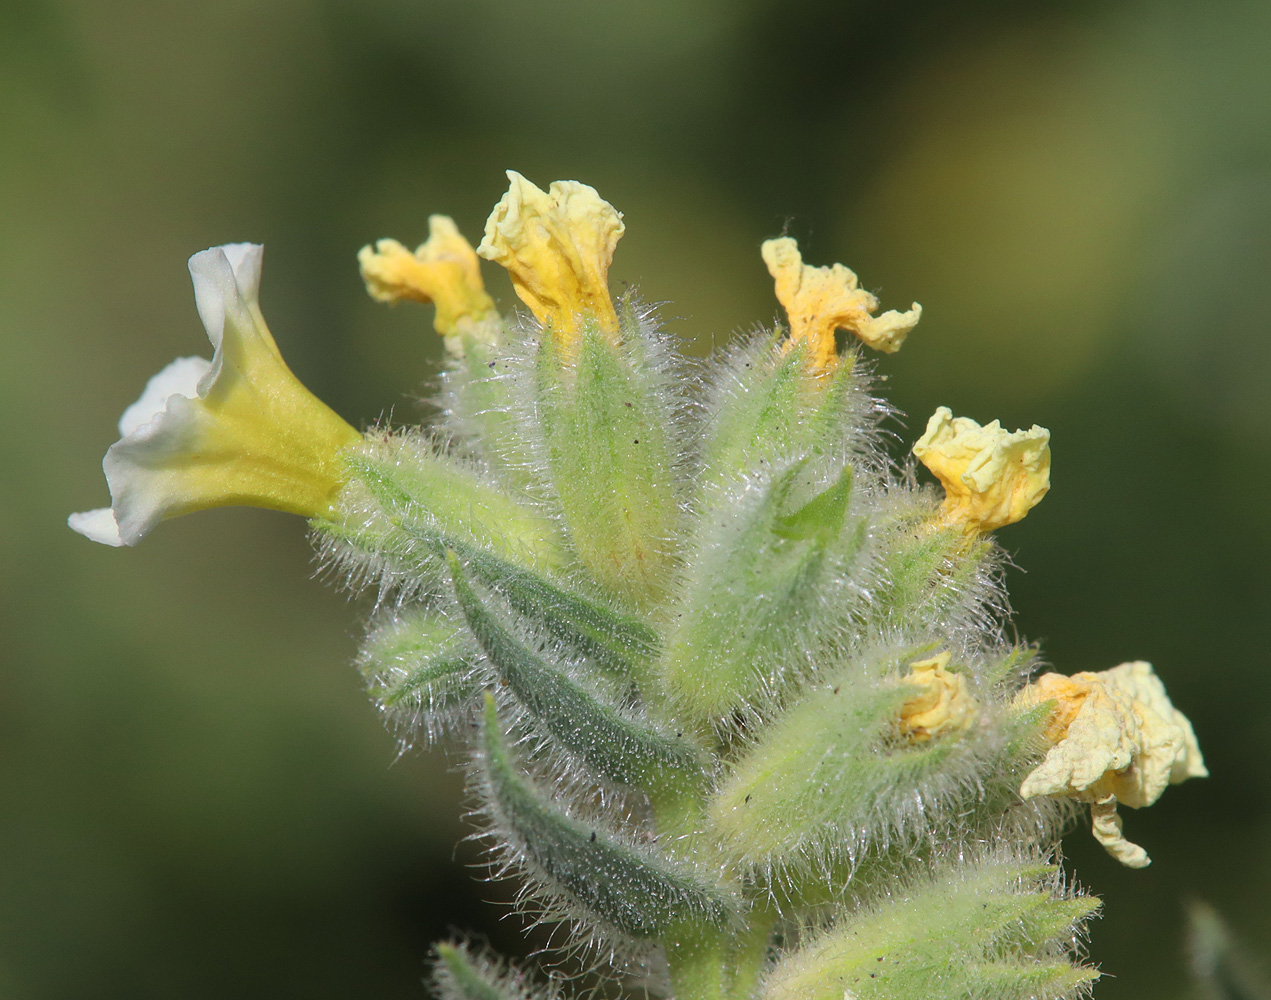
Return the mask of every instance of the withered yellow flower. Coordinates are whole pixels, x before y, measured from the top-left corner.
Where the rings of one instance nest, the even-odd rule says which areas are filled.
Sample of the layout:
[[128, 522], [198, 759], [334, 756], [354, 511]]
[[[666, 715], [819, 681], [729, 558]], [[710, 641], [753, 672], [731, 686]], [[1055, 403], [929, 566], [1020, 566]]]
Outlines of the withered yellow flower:
[[902, 703], [899, 721], [901, 734], [912, 743], [925, 742], [946, 733], [965, 731], [978, 715], [978, 704], [969, 692], [963, 675], [946, 669], [952, 655], [946, 650], [931, 658], [912, 662], [909, 673], [901, 677], [901, 683], [915, 687], [917, 691]]
[[912, 452], [941, 482], [947, 495], [941, 510], [941, 522], [974, 533], [986, 533], [1021, 520], [1048, 492], [1050, 485], [1049, 431], [1036, 425], [1027, 431], [1007, 432], [996, 420], [983, 427], [969, 418], [954, 418], [948, 407], [940, 407], [929, 420], [924, 434], [913, 447]]
[[583, 323], [590, 319], [609, 335], [617, 333], [618, 321], [608, 288], [608, 270], [617, 244], [625, 230], [621, 214], [591, 187], [575, 181], [556, 181], [545, 192], [515, 171], [507, 171], [511, 186], [488, 218], [484, 239], [475, 252], [507, 269], [515, 291], [544, 327], [548, 327], [567, 344], [575, 341]]
[[907, 335], [919, 321], [922, 307], [916, 303], [906, 312], [889, 311], [877, 317], [870, 315], [879, 308], [879, 301], [873, 294], [859, 287], [857, 276], [841, 263], [823, 268], [804, 264], [796, 241], [789, 236], [765, 241], [761, 248], [762, 257], [775, 282], [775, 294], [786, 312], [790, 326], [790, 346], [806, 340], [810, 354], [809, 364], [812, 370], [819, 373], [831, 370], [839, 361], [835, 345], [835, 330], [849, 330], [870, 347], [888, 353], [896, 352]]
[[484, 339], [492, 336], [498, 318], [495, 304], [484, 288], [479, 269], [479, 260], [473, 248], [460, 233], [452, 219], [443, 215], [431, 215], [429, 219], [429, 238], [413, 252], [394, 239], [380, 239], [373, 247], [365, 246], [358, 253], [359, 267], [368, 292], [375, 300], [392, 303], [408, 300], [435, 304], [434, 326], [438, 333], [448, 338], [465, 333]]
[[1024, 780], [1019, 791], [1023, 799], [1041, 795], [1070, 798], [1091, 803], [1093, 835], [1115, 859], [1130, 867], [1144, 867], [1151, 862], [1143, 848], [1126, 840], [1116, 810], [1118, 803], [1138, 809], [1156, 802], [1168, 784], [1208, 775], [1190, 721], [1172, 705], [1150, 663], [1135, 661], [1101, 672], [1082, 672], [1069, 677], [1049, 672], [1022, 690], [1015, 699], [1018, 705], [1031, 705], [1053, 700], [1054, 705], [1045, 733], [1051, 746], [1042, 762]]

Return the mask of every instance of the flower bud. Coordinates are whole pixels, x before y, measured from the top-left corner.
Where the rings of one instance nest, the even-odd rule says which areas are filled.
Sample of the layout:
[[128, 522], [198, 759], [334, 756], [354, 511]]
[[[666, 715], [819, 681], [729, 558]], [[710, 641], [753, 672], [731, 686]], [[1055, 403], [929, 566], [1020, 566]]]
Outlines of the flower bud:
[[910, 672], [901, 678], [901, 683], [918, 689], [901, 706], [899, 722], [901, 734], [911, 743], [926, 742], [945, 733], [964, 731], [972, 724], [978, 714], [979, 706], [968, 690], [964, 676], [946, 669], [952, 655], [946, 650], [931, 658], [914, 662], [910, 666]]

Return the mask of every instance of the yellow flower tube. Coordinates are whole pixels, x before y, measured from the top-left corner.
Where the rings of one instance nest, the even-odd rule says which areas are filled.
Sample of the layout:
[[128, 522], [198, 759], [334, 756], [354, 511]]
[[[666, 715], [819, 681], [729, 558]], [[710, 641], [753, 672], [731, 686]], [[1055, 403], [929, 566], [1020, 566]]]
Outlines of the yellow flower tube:
[[103, 465], [113, 501], [110, 507], [70, 515], [69, 526], [90, 539], [109, 545], [134, 545], [161, 520], [202, 509], [230, 505], [258, 506], [313, 517], [327, 515], [345, 478], [339, 452], [361, 440], [361, 435], [304, 387], [285, 364], [259, 310], [258, 293], [263, 247], [251, 244], [232, 244], [196, 253], [189, 261], [198, 311], [214, 349], [212, 361], [195, 357], [177, 359], [150, 380], [141, 398], [124, 412], [119, 425], [121, 438], [107, 450]]

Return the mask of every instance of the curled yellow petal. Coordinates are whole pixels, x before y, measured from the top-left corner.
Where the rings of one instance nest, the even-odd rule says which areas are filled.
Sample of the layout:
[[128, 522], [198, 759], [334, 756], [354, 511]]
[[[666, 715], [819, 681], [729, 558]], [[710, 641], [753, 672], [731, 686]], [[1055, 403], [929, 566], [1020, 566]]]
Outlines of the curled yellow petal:
[[178, 359], [150, 380], [141, 398], [124, 412], [119, 424], [121, 439], [109, 448], [103, 463], [112, 499], [111, 507], [70, 515], [69, 526], [95, 541], [113, 545], [134, 545], [162, 519], [216, 506], [251, 505], [313, 517], [328, 515], [346, 476], [340, 452], [363, 439], [359, 433], [306, 389], [287, 366], [260, 314], [257, 298], [262, 252], [258, 245], [234, 244], [203, 251], [189, 260], [198, 309], [215, 351], [211, 361], [195, 357]]
[[1144, 848], [1130, 841], [1124, 836], [1122, 819], [1117, 811], [1117, 799], [1112, 795], [1091, 803], [1091, 821], [1092, 833], [1097, 842], [1116, 860], [1128, 868], [1144, 868], [1151, 864], [1151, 860]]
[[835, 330], [846, 328], [871, 348], [888, 353], [896, 352], [907, 335], [919, 321], [922, 307], [916, 303], [905, 313], [890, 311], [876, 317], [871, 314], [879, 308], [877, 297], [859, 287], [857, 276], [841, 263], [826, 268], [804, 265], [796, 240], [784, 237], [765, 241], [760, 252], [775, 283], [775, 294], [786, 312], [790, 326], [789, 346], [806, 340], [810, 354], [810, 367], [817, 373], [831, 370], [837, 363], [838, 357], [835, 345]]
[[435, 304], [434, 328], [447, 338], [461, 333], [488, 334], [483, 328], [498, 317], [495, 304], [483, 287], [476, 252], [458, 230], [452, 219], [443, 215], [431, 215], [429, 219], [429, 238], [413, 252], [395, 240], [381, 239], [373, 246], [363, 247], [358, 254], [359, 267], [368, 292], [375, 300], [392, 303], [408, 300]]
[[608, 271], [616, 246], [625, 229], [621, 214], [592, 188], [575, 181], [556, 181], [545, 192], [515, 171], [506, 172], [511, 185], [489, 217], [478, 255], [502, 265], [508, 272], [515, 291], [544, 327], [550, 327], [566, 344], [575, 341], [582, 324], [590, 319], [608, 334], [615, 334], [619, 326], [608, 288]]
[[925, 433], [913, 447], [913, 453], [940, 480], [947, 494], [940, 514], [943, 523], [976, 533], [986, 533], [1022, 519], [1045, 495], [1050, 485], [1049, 431], [1036, 425], [1027, 431], [1007, 432], [995, 421], [983, 427], [970, 418], [954, 418], [948, 407], [940, 407], [928, 422]]
[[979, 706], [969, 692], [963, 675], [946, 669], [952, 655], [946, 651], [931, 658], [913, 662], [908, 673], [901, 678], [901, 683], [912, 686], [918, 690], [901, 705], [899, 721], [901, 734], [911, 743], [925, 742], [946, 733], [961, 732], [968, 728], [976, 718]]
[[1044, 734], [1049, 747], [1044, 759], [1024, 780], [1019, 791], [1022, 798], [1044, 795], [1092, 803], [1092, 825], [1096, 837], [1114, 857], [1131, 867], [1142, 867], [1150, 863], [1145, 851], [1124, 839], [1116, 809], [1118, 803], [1138, 808], [1153, 804], [1169, 784], [1208, 775], [1190, 721], [1173, 706], [1150, 664], [1138, 660], [1099, 673], [1085, 672], [1068, 677], [1050, 672], [1020, 691], [1015, 700], [1020, 706], [1053, 703]]

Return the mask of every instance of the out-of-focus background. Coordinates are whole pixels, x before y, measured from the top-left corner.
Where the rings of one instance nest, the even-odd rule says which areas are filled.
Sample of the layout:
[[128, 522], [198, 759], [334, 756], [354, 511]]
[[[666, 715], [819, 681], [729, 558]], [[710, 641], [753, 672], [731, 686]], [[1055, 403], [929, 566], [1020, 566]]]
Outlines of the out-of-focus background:
[[[1271, 952], [1271, 510], [1271, 6], [1263, 2], [938, 2], [934, 0], [291, 0], [190, 3], [2, 0], [0, 21], [0, 995], [27, 998], [418, 997], [428, 942], [458, 926], [517, 949], [517, 923], [482, 901], [507, 891], [469, 882], [459, 781], [441, 756], [397, 756], [349, 664], [366, 608], [317, 581], [300, 520], [258, 511], [224, 510], [164, 524], [136, 550], [106, 550], [69, 532], [65, 514], [107, 501], [99, 463], [120, 412], [173, 356], [207, 352], [183, 263], [194, 250], [233, 240], [265, 242], [264, 311], [299, 377], [354, 424], [423, 416], [415, 400], [441, 353], [428, 309], [378, 307], [364, 295], [353, 255], [375, 237], [422, 241], [429, 212], [449, 212], [474, 242], [511, 166], [543, 185], [557, 177], [587, 180], [627, 215], [613, 278], [637, 283], [699, 354], [777, 313], [758, 243], [789, 230], [812, 263], [848, 262], [891, 309], [921, 300], [925, 318], [899, 355], [880, 359], [887, 394], [909, 417], [894, 426], [899, 457], [934, 408], [1053, 431], [1054, 488], [1038, 511], [1000, 537], [1020, 566], [1009, 574], [1018, 627], [1065, 673], [1151, 659], [1197, 731], [1214, 777], [1180, 786], [1125, 824], [1156, 862], [1144, 872], [1120, 869], [1079, 830], [1064, 842], [1079, 879], [1107, 904], [1089, 942], [1104, 999], [1188, 997], [1184, 901], [1212, 903], [1254, 954]], [[502, 273], [486, 275], [505, 308], [516, 304]]]

